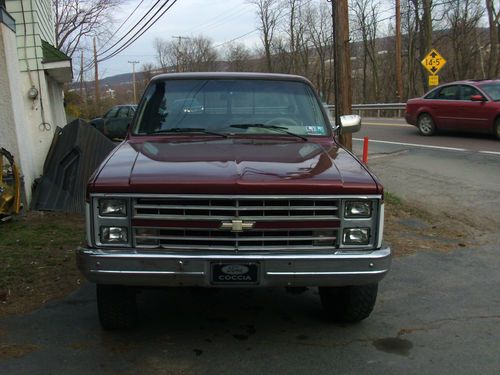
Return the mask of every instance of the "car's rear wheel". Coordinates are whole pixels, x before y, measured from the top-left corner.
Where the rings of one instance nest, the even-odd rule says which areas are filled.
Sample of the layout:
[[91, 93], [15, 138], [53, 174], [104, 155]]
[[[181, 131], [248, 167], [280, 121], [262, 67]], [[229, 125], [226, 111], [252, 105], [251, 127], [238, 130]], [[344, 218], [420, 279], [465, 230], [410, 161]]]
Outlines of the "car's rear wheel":
[[434, 122], [432, 118], [429, 114], [425, 113], [423, 113], [418, 117], [417, 124], [420, 133], [425, 136], [430, 136], [434, 134], [435, 134], [436, 128]]
[[500, 141], [500, 118], [497, 118], [494, 125], [494, 134], [498, 141], [499, 139]]
[[318, 287], [320, 296], [323, 307], [331, 320], [339, 322], [348, 322], [353, 323], [358, 322], [368, 317], [371, 313], [375, 305], [378, 289], [378, 284], [371, 284], [367, 285], [338, 287]]
[[114, 330], [132, 327], [137, 322], [137, 315], [136, 294], [134, 289], [130, 287], [113, 285], [107, 285], [97, 284], [96, 288], [97, 296], [97, 305], [100, 322], [102, 327], [107, 330]]

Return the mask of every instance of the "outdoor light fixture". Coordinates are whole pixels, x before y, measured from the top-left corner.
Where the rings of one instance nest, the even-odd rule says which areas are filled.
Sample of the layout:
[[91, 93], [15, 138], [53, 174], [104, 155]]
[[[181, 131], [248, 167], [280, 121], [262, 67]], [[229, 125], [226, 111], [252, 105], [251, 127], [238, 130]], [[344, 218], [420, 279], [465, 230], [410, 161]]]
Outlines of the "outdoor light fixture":
[[38, 96], [38, 90], [34, 87], [36, 86], [32, 86], [28, 91], [28, 96], [31, 100], [35, 100]]

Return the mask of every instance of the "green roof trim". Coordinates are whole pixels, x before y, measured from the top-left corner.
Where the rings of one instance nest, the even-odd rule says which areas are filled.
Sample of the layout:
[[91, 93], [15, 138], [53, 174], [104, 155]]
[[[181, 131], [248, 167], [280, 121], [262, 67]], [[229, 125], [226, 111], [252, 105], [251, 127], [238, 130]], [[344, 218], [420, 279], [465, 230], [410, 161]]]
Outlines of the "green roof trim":
[[42, 44], [43, 58], [42, 62], [45, 63], [64, 61], [71, 61], [71, 58], [55, 47], [53, 46], [49, 43], [44, 40], [42, 40]]

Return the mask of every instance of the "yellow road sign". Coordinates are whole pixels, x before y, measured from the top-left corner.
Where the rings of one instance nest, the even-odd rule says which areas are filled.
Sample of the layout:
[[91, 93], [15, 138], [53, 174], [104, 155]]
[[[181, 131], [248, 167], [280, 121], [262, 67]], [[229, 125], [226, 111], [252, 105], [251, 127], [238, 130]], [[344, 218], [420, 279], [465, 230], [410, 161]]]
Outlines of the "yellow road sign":
[[435, 49], [432, 49], [424, 58], [421, 62], [422, 65], [428, 70], [430, 74], [435, 75], [439, 72], [446, 63], [446, 59], [439, 54]]
[[439, 85], [439, 76], [435, 75], [431, 75], [430, 77], [429, 75], [429, 86], [435, 86]]

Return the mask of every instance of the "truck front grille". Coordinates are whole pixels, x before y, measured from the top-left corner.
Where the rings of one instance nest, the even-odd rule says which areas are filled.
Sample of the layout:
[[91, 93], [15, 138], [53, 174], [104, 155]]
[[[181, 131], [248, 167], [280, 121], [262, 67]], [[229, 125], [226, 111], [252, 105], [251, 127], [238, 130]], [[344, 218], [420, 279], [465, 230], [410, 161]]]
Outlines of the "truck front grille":
[[[179, 196], [175, 197], [143, 197], [133, 199], [132, 218], [134, 246], [138, 248], [151, 249], [159, 248], [176, 251], [210, 250], [217, 251], [330, 251], [338, 247], [339, 208], [340, 202], [339, 198], [321, 197], [257, 197], [253, 196], [221, 197]], [[253, 223], [253, 228], [238, 232], [220, 229], [223, 222], [230, 223], [235, 219]]]
[[226, 198], [137, 198], [134, 202], [134, 218], [142, 219], [185, 220], [229, 220], [237, 217], [247, 220], [256, 220], [264, 218], [268, 220], [285, 220], [290, 219], [294, 220], [311, 219], [338, 219], [339, 200], [328, 198], [323, 199], [313, 198], [288, 199], [284, 198], [266, 198], [248, 197]]

